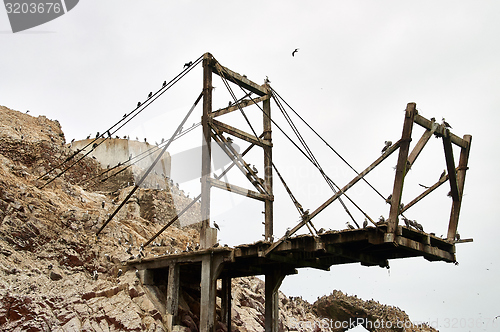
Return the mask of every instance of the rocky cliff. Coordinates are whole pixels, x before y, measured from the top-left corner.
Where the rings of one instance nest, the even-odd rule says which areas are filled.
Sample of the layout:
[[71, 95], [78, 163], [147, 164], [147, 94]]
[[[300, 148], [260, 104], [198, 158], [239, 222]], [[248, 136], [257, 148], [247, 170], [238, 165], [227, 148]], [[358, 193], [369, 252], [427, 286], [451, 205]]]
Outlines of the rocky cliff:
[[[96, 232], [132, 188], [127, 180], [133, 176], [125, 172], [104, 182], [92, 178], [104, 171], [96, 160], [86, 157], [48, 185], [43, 185], [56, 174], [60, 174], [75, 158], [69, 159], [74, 153], [67, 144], [59, 123], [42, 116], [37, 118], [0, 106], [0, 331], [165, 331], [164, 320], [157, 306], [133, 271], [122, 270], [122, 262], [138, 255], [140, 244], [145, 242], [190, 201], [179, 188], [157, 189], [139, 189], [97, 239]], [[313, 305], [299, 298], [290, 298], [280, 293], [280, 331], [341, 331], [333, 326], [321, 326], [317, 323], [325, 319], [332, 322], [361, 317], [374, 321], [381, 319], [410, 321], [408, 316], [396, 308], [384, 306], [372, 301], [367, 302], [335, 292], [322, 298]], [[264, 331], [264, 284], [259, 278], [233, 279], [232, 331]], [[146, 255], [156, 255], [185, 250], [187, 243], [195, 243], [200, 240], [196, 222], [200, 220], [198, 203], [182, 220], [168, 229], [146, 250]], [[175, 328], [179, 331], [197, 331], [199, 312], [199, 290], [195, 288], [183, 288], [180, 301], [181, 326]], [[426, 326], [404, 331], [430, 331]], [[218, 331], [226, 331], [227, 327], [219, 322]], [[50, 176], [41, 176], [55, 167]], [[69, 163], [59, 166], [66, 159]]]

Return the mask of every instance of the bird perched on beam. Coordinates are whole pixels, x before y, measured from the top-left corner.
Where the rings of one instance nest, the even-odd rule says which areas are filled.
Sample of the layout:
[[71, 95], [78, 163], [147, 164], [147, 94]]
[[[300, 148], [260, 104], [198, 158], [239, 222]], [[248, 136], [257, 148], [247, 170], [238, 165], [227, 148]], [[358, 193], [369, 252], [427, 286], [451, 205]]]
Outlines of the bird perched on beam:
[[448, 128], [452, 129], [452, 127], [448, 124], [450, 123], [446, 122], [444, 116], [442, 119], [442, 124], [446, 127], [444, 128]]
[[252, 170], [256, 175], [258, 172], [258, 171], [256, 167], [254, 166], [256, 165], [252, 165]]
[[152, 92], [151, 92], [148, 94], [148, 98], [151, 98], [152, 96]]
[[189, 63], [185, 63], [183, 68], [188, 68], [192, 65], [192, 61], [187, 62]]
[[167, 83], [165, 82], [167, 81], [164, 81], [162, 86], [165, 87]]
[[140, 107], [141, 106], [141, 102], [138, 102], [137, 107]]
[[292, 57], [294, 57], [295, 53], [297, 53], [299, 49], [300, 48], [296, 48], [292, 53]]
[[271, 83], [271, 82], [268, 78], [268, 76], [266, 76], [265, 83]]
[[213, 223], [215, 228], [219, 231], [220, 231], [220, 229], [217, 223], [214, 221]]
[[365, 218], [363, 224], [363, 228], [366, 228], [368, 225], [368, 221], [366, 217]]
[[385, 141], [385, 143], [384, 141], [385, 145], [382, 150], [381, 153], [383, 153], [392, 145], [392, 141]]
[[346, 226], [347, 225], [349, 229], [355, 229], [354, 225], [353, 227], [349, 222], [346, 222]]

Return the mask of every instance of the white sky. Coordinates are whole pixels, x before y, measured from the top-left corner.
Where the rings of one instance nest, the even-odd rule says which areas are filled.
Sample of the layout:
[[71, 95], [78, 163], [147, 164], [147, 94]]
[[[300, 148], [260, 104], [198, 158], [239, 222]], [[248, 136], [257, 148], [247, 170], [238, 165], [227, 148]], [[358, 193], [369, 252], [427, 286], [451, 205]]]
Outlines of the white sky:
[[[333, 1], [300, 2], [172, 1], [88, 0], [79, 3], [71, 12], [47, 24], [12, 35], [6, 12], [0, 8], [0, 105], [60, 120], [67, 140], [84, 138], [89, 134], [105, 130], [148, 95], [181, 71], [184, 63], [209, 51], [224, 65], [261, 84], [267, 74], [273, 88], [359, 171], [378, 157], [385, 140], [397, 141], [401, 134], [404, 108], [408, 102], [416, 102], [418, 111], [425, 117], [446, 118], [456, 135], [473, 134], [472, 147], [459, 226], [461, 238], [475, 238], [473, 243], [456, 245], [459, 264], [432, 263], [420, 258], [391, 261], [391, 270], [357, 265], [335, 266], [328, 272], [302, 269], [297, 276], [287, 277], [280, 289], [288, 295], [302, 296], [311, 302], [334, 289], [400, 307], [414, 320], [438, 322], [441, 331], [468, 330], [494, 331], [493, 318], [499, 314], [500, 275], [497, 207], [493, 204], [499, 199], [497, 165], [499, 115], [493, 111], [500, 102], [500, 38], [500, 3], [496, 1]], [[152, 142], [170, 135], [201, 91], [202, 73], [199, 66], [120, 133]], [[233, 245], [262, 239], [262, 204], [214, 190], [213, 215], [222, 229], [221, 242]], [[313, 210], [332, 194], [309, 164], [274, 130], [274, 160], [302, 205]], [[441, 140], [431, 140], [406, 180], [403, 202], [407, 202], [421, 190], [417, 183], [434, 184], [445, 166]], [[443, 186], [425, 201], [408, 211], [408, 216], [419, 221], [427, 232], [446, 233], [451, 201], [445, 196], [450, 188]], [[342, 187], [354, 176], [340, 161], [301, 125], [301, 130], [328, 174]], [[280, 235], [299, 218], [276, 177], [275, 234]], [[389, 207], [361, 184], [351, 195], [374, 218], [388, 214]], [[394, 156], [367, 178], [386, 196], [392, 191]], [[342, 229], [348, 219], [337, 202], [314, 220], [318, 227]], [[196, 132], [172, 145], [172, 154], [200, 146], [202, 133]], [[219, 78], [214, 75], [214, 109], [226, 106], [229, 96]], [[193, 195], [198, 194], [199, 181], [181, 184]], [[273, 116], [283, 128], [286, 124], [273, 103]], [[187, 123], [199, 122], [201, 111], [199, 107]], [[254, 154], [247, 160], [260, 166], [261, 154]], [[422, 133], [422, 128], [414, 126], [414, 143]], [[296, 48], [301, 48], [293, 59], [290, 53]]]

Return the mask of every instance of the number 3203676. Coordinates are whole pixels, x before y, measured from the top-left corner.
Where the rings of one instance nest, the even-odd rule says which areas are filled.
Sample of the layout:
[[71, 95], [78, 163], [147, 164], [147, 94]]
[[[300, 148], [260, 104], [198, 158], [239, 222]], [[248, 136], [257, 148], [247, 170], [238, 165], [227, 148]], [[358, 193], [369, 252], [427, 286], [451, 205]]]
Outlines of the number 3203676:
[[5, 5], [8, 14], [15, 13], [56, 13], [60, 13], [62, 9], [60, 3], [6, 3]]

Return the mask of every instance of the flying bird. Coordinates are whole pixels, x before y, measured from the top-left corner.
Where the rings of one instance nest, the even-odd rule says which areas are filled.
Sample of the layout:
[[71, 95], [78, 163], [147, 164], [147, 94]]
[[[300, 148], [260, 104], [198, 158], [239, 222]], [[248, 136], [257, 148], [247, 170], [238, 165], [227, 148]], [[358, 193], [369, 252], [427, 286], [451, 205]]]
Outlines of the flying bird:
[[385, 141], [385, 145], [382, 150], [381, 153], [383, 153], [392, 145], [392, 141]]
[[187, 62], [189, 63], [185, 63], [183, 68], [188, 68], [192, 65], [192, 61]]
[[295, 53], [297, 53], [299, 49], [300, 48], [296, 48], [292, 53], [292, 57], [294, 57]]
[[453, 129], [452, 128], [449, 124], [449, 123], [446, 122], [444, 116], [442, 119], [442, 124], [447, 128]]

